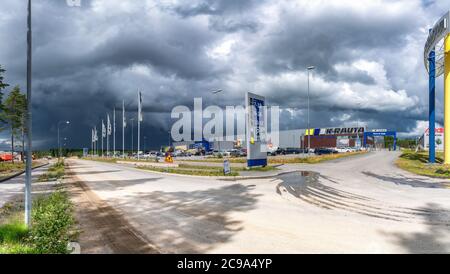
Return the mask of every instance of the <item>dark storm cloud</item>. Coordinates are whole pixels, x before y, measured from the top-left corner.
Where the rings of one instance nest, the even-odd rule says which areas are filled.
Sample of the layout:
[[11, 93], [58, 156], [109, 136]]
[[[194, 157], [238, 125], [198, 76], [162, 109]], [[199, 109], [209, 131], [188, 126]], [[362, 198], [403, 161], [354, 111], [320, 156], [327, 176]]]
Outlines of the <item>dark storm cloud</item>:
[[[56, 145], [56, 124], [62, 120], [71, 120], [71, 126], [63, 128], [63, 135], [70, 137], [69, 145], [76, 147], [89, 146], [91, 128], [96, 125], [117, 107], [117, 128], [121, 134], [121, 100], [125, 100], [128, 118], [136, 117], [138, 89], [143, 92], [145, 116], [142, 131], [154, 148], [169, 141], [167, 132], [171, 125], [170, 110], [177, 105], [192, 107], [194, 97], [203, 97], [205, 106], [214, 103], [240, 105], [247, 89], [266, 95], [271, 105], [278, 105], [285, 109], [282, 114], [282, 129], [304, 128], [307, 92], [305, 67], [314, 64], [317, 68], [311, 84], [311, 119], [314, 126], [336, 126], [360, 122], [372, 127], [388, 127], [403, 131], [412, 131], [417, 121], [426, 119], [427, 105], [415, 97], [424, 98], [423, 91], [426, 87], [426, 76], [421, 71], [423, 64], [414, 62], [416, 55], [420, 57], [423, 45], [421, 28], [427, 28], [425, 17], [439, 17], [437, 4], [429, 4], [426, 11], [420, 2], [406, 1], [357, 3], [349, 1], [340, 2], [341, 6], [328, 2], [317, 4], [305, 1], [243, 1], [239, 0], [153, 1], [83, 0], [81, 8], [69, 8], [64, 1], [33, 1], [34, 48], [33, 86], [34, 136], [37, 146], [44, 148]], [[20, 84], [25, 91], [26, 47], [26, 1], [4, 0], [0, 12], [2, 23], [0, 27], [0, 63], [7, 69], [6, 80], [12, 85]], [[224, 89], [224, 94], [218, 97], [210, 93], [219, 88]], [[131, 128], [127, 127], [127, 144], [128, 148]], [[363, 106], [355, 106], [356, 99], [361, 100]], [[362, 65], [354, 63], [363, 59]], [[120, 133], [117, 142], [121, 144]]]
[[404, 45], [406, 36], [417, 27], [417, 21], [405, 14], [398, 16], [383, 15], [383, 11], [375, 11], [371, 14], [359, 14], [343, 7], [332, 9], [323, 9], [312, 15], [299, 16], [298, 10], [283, 10], [281, 16], [283, 20], [272, 30], [266, 36], [263, 42], [256, 49], [255, 54], [262, 69], [269, 74], [289, 70], [304, 70], [307, 66], [314, 64], [320, 73], [329, 74], [335, 74], [333, 66], [338, 63], [361, 58], [367, 52], [375, 49], [379, 52], [387, 49], [393, 51]]
[[202, 15], [209, 15], [209, 25], [211, 29], [221, 32], [234, 32], [241, 31], [256, 32], [260, 27], [257, 16], [251, 12], [258, 6], [262, 5], [267, 1], [259, 0], [260, 1], [252, 0], [230, 0], [226, 1], [216, 0], [206, 0], [204, 1], [183, 1], [175, 5], [170, 5], [166, 7], [168, 9], [183, 17], [192, 17]]

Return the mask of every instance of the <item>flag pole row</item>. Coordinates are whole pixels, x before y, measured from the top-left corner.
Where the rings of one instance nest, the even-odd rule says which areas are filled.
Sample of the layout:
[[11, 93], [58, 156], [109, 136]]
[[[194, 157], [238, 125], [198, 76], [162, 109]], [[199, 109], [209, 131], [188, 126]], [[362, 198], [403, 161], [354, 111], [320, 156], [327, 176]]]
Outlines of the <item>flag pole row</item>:
[[[110, 157], [110, 136], [113, 135], [113, 157], [115, 158], [117, 153], [116, 148], [116, 109], [114, 106], [113, 111], [113, 119], [111, 124], [110, 114], [107, 112], [106, 119], [106, 126], [103, 119], [101, 121], [101, 146], [99, 152], [99, 133], [97, 129], [97, 125], [91, 129], [91, 151], [92, 157]], [[143, 100], [142, 93], [138, 90], [138, 142], [137, 157], [140, 161], [140, 125], [143, 120], [143, 116], [142, 111]], [[125, 158], [125, 130], [127, 126], [125, 103], [123, 99], [122, 104], [122, 158]], [[104, 139], [106, 139], [106, 154], [105, 156], [104, 143]]]

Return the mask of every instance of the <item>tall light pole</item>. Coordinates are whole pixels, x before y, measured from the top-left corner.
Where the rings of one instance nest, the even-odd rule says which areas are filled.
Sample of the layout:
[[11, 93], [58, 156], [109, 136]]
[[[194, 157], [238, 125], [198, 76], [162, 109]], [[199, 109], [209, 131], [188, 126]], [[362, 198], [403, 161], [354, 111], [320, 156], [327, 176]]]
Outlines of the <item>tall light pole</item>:
[[31, 0], [28, 0], [27, 37], [27, 115], [26, 124], [27, 140], [26, 163], [26, 170], [25, 193], [25, 223], [27, 227], [31, 227], [31, 211], [32, 201], [31, 194], [32, 172], [32, 98], [32, 94], [31, 90], [32, 86], [32, 28], [31, 19], [32, 17]]
[[130, 118], [131, 124], [132, 133], [131, 136], [132, 134], [131, 143], [131, 154], [133, 157], [134, 145], [134, 122], [135, 118]]
[[[361, 146], [359, 131], [359, 117], [357, 120], [357, 146], [356, 144], [354, 145], [358, 148], [362, 147]], [[358, 110], [361, 106], [362, 104], [360, 101], [358, 104], [357, 102]]]
[[57, 130], [58, 146], [58, 158], [61, 158], [61, 153], [60, 136], [60, 124], [65, 123], [68, 125], [70, 124], [70, 121], [59, 121], [57, 125]]
[[308, 139], [308, 157], [310, 154], [310, 139], [311, 135], [310, 126], [310, 71], [314, 70], [315, 68], [314, 66], [310, 66], [307, 68], [308, 76], [308, 94], [307, 105], [308, 109], [307, 114], [307, 121]]
[[[222, 93], [224, 91], [221, 89], [219, 89], [217, 90], [211, 92], [215, 95], [218, 95]], [[220, 142], [221, 142], [220, 137], [217, 141], [218, 145], [218, 150], [220, 154], [221, 149]]]
[[144, 144], [143, 148], [143, 152], [145, 155], [146, 147], [146, 141], [147, 137], [146, 136], [142, 136], [144, 137], [144, 142], [143, 146]]
[[168, 145], [170, 149], [171, 146], [171, 132], [169, 129], [168, 134]]

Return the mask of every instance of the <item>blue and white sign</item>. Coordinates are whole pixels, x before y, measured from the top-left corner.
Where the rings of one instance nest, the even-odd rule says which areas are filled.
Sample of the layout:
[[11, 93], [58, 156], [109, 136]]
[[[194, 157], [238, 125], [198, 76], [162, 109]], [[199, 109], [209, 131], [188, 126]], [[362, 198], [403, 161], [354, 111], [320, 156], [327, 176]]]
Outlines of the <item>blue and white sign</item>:
[[248, 167], [261, 166], [267, 166], [267, 144], [266, 140], [267, 124], [267, 111], [264, 97], [252, 93], [246, 92], [246, 126], [247, 156], [247, 163]]
[[224, 163], [224, 174], [226, 175], [231, 174], [231, 169], [229, 160], [225, 160]]

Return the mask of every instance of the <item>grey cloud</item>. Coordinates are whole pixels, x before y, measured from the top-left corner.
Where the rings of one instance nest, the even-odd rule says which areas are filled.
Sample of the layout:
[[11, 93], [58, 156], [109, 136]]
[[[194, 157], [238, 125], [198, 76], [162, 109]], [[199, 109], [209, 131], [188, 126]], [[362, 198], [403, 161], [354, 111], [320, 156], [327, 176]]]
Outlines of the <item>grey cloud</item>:
[[[115, 107], [121, 108], [122, 99], [126, 102], [129, 117], [136, 116], [137, 89], [143, 91], [145, 113], [143, 131], [155, 148], [168, 142], [167, 131], [171, 125], [170, 110], [177, 105], [192, 106], [194, 97], [202, 97], [205, 104], [242, 104], [245, 91], [265, 92], [269, 103], [296, 110], [293, 116], [286, 110], [282, 112], [282, 129], [303, 128], [306, 121], [306, 84], [300, 81], [294, 85], [282, 81], [273, 86], [266, 80], [285, 72], [304, 73], [305, 67], [312, 64], [317, 67], [317, 80], [346, 84], [359, 83], [372, 87], [377, 84], [367, 72], [354, 69], [335, 71], [336, 64], [350, 64], [359, 58], [384, 63], [389, 84], [396, 90], [405, 89], [408, 96], [420, 96], [419, 104], [398, 112], [390, 111], [379, 111], [369, 106], [359, 110], [352, 104], [339, 104], [343, 99], [351, 102], [352, 98], [335, 98], [332, 91], [320, 90], [321, 98], [315, 81], [312, 85], [311, 108], [312, 126], [323, 127], [359, 121], [373, 127], [393, 128], [399, 131], [410, 131], [418, 120], [426, 120], [426, 74], [419, 70], [424, 66], [419, 62], [411, 68], [399, 66], [404, 62], [412, 63], [415, 55], [420, 60], [423, 34], [419, 31], [428, 22], [426, 17], [439, 17], [437, 3], [428, 6], [414, 14], [384, 14], [382, 10], [369, 14], [350, 12], [344, 7], [338, 10], [322, 9], [306, 13], [301, 8], [283, 10], [278, 20], [266, 21], [259, 9], [274, 2], [268, 1], [184, 1], [174, 6], [150, 3], [148, 7], [143, 1], [128, 1], [128, 5], [139, 8], [137, 12], [130, 13], [115, 1], [101, 1], [114, 13], [100, 15], [93, 9], [98, 0], [84, 1], [82, 8], [70, 8], [58, 1], [34, 1], [34, 84], [33, 88], [34, 134], [37, 143], [43, 148], [55, 146], [56, 125], [59, 120], [71, 120], [72, 124], [63, 130], [64, 136], [70, 136], [70, 146], [77, 147], [89, 146], [91, 126], [100, 125], [100, 120]], [[7, 70], [6, 79], [11, 85], [20, 84], [25, 91], [25, 62], [26, 22], [24, 1], [6, 0], [2, 2], [0, 36], [0, 62]], [[230, 57], [218, 60], [209, 56], [206, 51], [230, 36], [238, 42], [231, 50]], [[212, 96], [211, 91], [220, 88], [226, 91], [221, 97]], [[442, 110], [436, 116], [442, 121]], [[339, 117], [348, 117], [343, 121], [339, 121]], [[127, 128], [127, 141], [131, 129]]]

